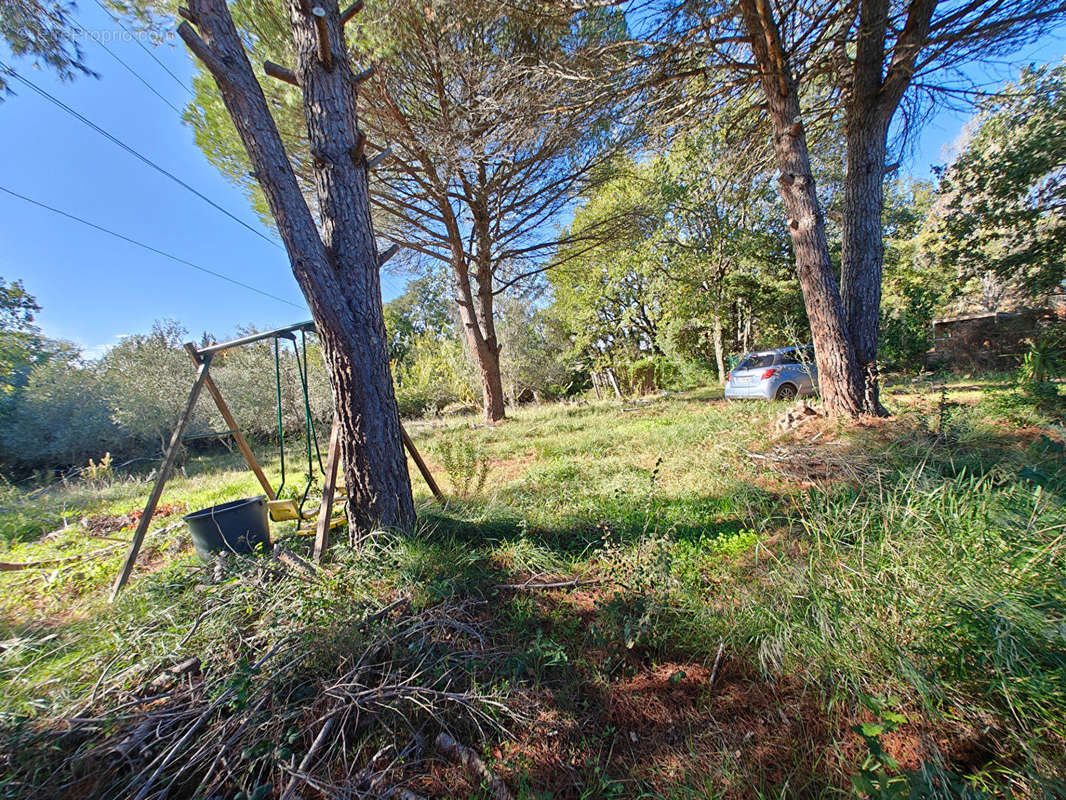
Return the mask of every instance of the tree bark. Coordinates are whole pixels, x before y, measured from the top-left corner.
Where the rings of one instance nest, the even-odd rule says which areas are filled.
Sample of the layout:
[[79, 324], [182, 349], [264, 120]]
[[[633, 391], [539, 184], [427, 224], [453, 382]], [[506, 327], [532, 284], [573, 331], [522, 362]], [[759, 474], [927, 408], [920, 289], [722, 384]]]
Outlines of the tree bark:
[[[472, 258], [462, 249], [462, 237], [452, 237], [452, 265], [456, 280], [457, 298], [461, 320], [478, 367], [483, 393], [483, 406], [486, 424], [495, 424], [505, 419], [505, 405], [500, 362], [500, 347], [494, 325], [493, 267], [491, 256], [490, 220], [481, 195], [468, 185], [466, 190], [474, 195], [469, 203], [473, 217], [471, 237], [476, 249]], [[470, 260], [475, 262], [476, 296], [471, 282]], [[478, 174], [482, 181], [486, 179], [482, 169]]]
[[486, 423], [493, 424], [500, 422], [505, 418], [505, 404], [500, 365], [499, 348], [491, 346], [485, 341], [481, 350], [477, 352], [477, 357], [483, 392], [484, 411]]
[[487, 423], [494, 424], [503, 420], [505, 416], [504, 396], [500, 360], [501, 347], [495, 331], [494, 308], [494, 298], [492, 286], [492, 271], [486, 255], [478, 269], [478, 320], [481, 333], [481, 346], [477, 353], [483, 388], [485, 417]]
[[457, 301], [461, 320], [473, 356], [477, 364], [483, 392], [483, 406], [486, 423], [493, 424], [505, 418], [505, 407], [498, 345], [493, 322], [493, 299], [491, 291], [491, 277], [487, 278], [489, 282], [487, 289], [480, 281], [476, 298], [473, 289], [465, 257], [460, 255], [453, 260], [453, 270], [456, 281]]
[[314, 317], [330, 378], [341, 434], [350, 524], [365, 530], [375, 525], [408, 528], [416, 521], [389, 364], [382, 311], [377, 251], [370, 219], [365, 157], [356, 162], [352, 156], [358, 135], [354, 87], [342, 35], [336, 0], [315, 0], [325, 11], [331, 69], [322, 63], [315, 23], [296, 0], [289, 5], [298, 64], [295, 71], [303, 95], [323, 230], [321, 236], [299, 187], [275, 124], [224, 0], [190, 0], [190, 10], [200, 35], [187, 22], [178, 27], [183, 39], [212, 73], [269, 204], [296, 277]]
[[714, 315], [713, 330], [713, 343], [717, 367], [719, 382], [724, 385], [726, 378], [726, 372], [723, 347], [723, 329], [720, 315]]
[[824, 219], [816, 191], [800, 110], [798, 93], [768, 0], [740, 0], [741, 12], [751, 40], [752, 51], [761, 73], [760, 79], [773, 127], [775, 157], [780, 171], [778, 188], [787, 212], [798, 277], [810, 323], [824, 409], [831, 414], [856, 417], [862, 412], [862, 378], [847, 330], [844, 309], [830, 257]]
[[883, 264], [882, 216], [884, 167], [887, 147], [887, 128], [874, 117], [854, 121], [848, 125], [842, 245], [841, 291], [848, 331], [863, 380], [862, 405], [863, 413], [888, 416], [879, 399], [879, 377], [877, 363]]
[[846, 140], [847, 149], [842, 244], [841, 290], [849, 335], [863, 380], [863, 413], [888, 416], [878, 397], [880, 389], [877, 362], [884, 250], [882, 225], [883, 197], [888, 128], [913, 75], [915, 59], [926, 43], [936, 0], [910, 0], [906, 20], [886, 69], [886, 41], [890, 10], [890, 0], [861, 0], [850, 84], [845, 92], [847, 109]]

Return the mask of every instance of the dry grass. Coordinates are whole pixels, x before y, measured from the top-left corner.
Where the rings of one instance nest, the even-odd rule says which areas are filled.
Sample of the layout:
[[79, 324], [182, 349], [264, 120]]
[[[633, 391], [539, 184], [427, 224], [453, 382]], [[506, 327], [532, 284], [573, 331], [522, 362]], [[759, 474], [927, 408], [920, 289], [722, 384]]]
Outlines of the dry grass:
[[[5, 629], [0, 657], [1, 792], [8, 797], [359, 797], [490, 797], [503, 787], [517, 798], [720, 797], [837, 797], [867, 752], [852, 725], [877, 722], [859, 701], [862, 695], [894, 696], [908, 723], [881, 739], [921, 797], [948, 787], [950, 774], [991, 795], [1036, 796], [1066, 770], [1066, 643], [1063, 447], [1058, 431], [1038, 419], [1019, 433], [985, 396], [973, 404], [968, 387], [942, 401], [936, 386], [908, 385], [888, 395], [900, 413], [891, 421], [845, 430], [817, 421], [782, 439], [773, 436], [774, 404], [726, 405], [707, 392], [657, 398], [628, 412], [610, 403], [522, 408], [503, 426], [486, 430], [460, 418], [412, 426], [417, 443], [432, 462], [439, 443], [459, 437], [473, 445], [471, 464], [489, 459], [484, 489], [441, 509], [418, 487], [422, 527], [413, 533], [376, 535], [357, 554], [337, 545], [321, 573], [306, 575], [269, 560], [242, 559], [221, 569], [197, 564], [181, 531], [159, 537], [117, 607], [103, 601], [118, 559], [108, 556], [0, 576]], [[129, 532], [109, 527], [137, 507], [146, 486], [135, 482], [53, 495], [71, 524], [55, 537], [13, 543], [3, 559], [29, 561], [90, 552]], [[222, 458], [176, 482], [165, 500], [194, 508], [253, 493], [255, 481]], [[305, 555], [310, 543], [282, 527], [273, 532], [293, 551]], [[22, 505], [16, 522], [24, 528], [37, 507]], [[477, 755], [441, 745], [442, 732]]]

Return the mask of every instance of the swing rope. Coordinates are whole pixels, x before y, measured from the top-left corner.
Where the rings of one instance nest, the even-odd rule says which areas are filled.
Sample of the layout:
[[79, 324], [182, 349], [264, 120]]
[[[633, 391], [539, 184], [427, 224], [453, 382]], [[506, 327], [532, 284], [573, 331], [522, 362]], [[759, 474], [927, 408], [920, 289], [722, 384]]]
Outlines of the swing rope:
[[325, 471], [321, 461], [321, 456], [314, 428], [309, 399], [309, 393], [307, 375], [307, 345], [305, 332], [301, 331], [302, 355], [303, 362], [301, 367], [301, 355], [294, 339], [294, 348], [296, 352], [296, 364], [303, 394], [305, 419], [307, 467], [308, 480], [301, 497], [299, 505], [299, 515], [302, 520], [305, 516], [303, 510], [314, 479], [314, 462], [312, 456], [312, 440], [314, 440], [314, 449], [318, 456], [319, 466], [323, 475]]
[[306, 332], [301, 330], [301, 337], [303, 356], [303, 367], [300, 376], [304, 399], [305, 415], [307, 430], [312, 434], [309, 441], [313, 441], [320, 472], [325, 476], [325, 468], [322, 459], [318, 438], [314, 428], [314, 424], [309, 399], [309, 374], [307, 358], [307, 351]]
[[281, 475], [281, 481], [275, 493], [276, 497], [280, 498], [286, 482], [285, 455], [281, 389], [280, 372], [280, 358], [279, 337], [274, 337], [274, 344], [277, 408], [277, 419], [280, 465]]
[[[301, 330], [301, 339], [299, 344], [293, 334], [284, 337], [292, 339], [294, 350], [294, 358], [303, 396], [305, 431], [305, 444], [307, 463], [307, 482], [301, 494], [297, 512], [300, 519], [307, 519], [303, 509], [314, 481], [314, 463], [317, 456], [319, 469], [322, 475], [326, 473], [314, 425], [309, 396], [309, 379], [306, 331]], [[286, 485], [286, 478], [283, 415], [283, 402], [281, 390], [280, 346], [279, 342], [280, 336], [275, 336], [274, 341], [276, 396], [277, 400], [277, 417], [281, 479], [276, 495], [280, 500], [282, 488]]]

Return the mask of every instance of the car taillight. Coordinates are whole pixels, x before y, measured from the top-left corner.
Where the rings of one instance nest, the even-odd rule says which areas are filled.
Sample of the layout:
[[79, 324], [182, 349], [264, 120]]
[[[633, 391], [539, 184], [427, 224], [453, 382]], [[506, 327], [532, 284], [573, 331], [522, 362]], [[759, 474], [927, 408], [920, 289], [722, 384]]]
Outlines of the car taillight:
[[731, 382], [733, 378], [733, 376], [732, 372], [729, 372], [727, 375], [727, 382]]
[[766, 380], [774, 376], [777, 370], [773, 368], [769, 368], [764, 371], [761, 377], [761, 380]]

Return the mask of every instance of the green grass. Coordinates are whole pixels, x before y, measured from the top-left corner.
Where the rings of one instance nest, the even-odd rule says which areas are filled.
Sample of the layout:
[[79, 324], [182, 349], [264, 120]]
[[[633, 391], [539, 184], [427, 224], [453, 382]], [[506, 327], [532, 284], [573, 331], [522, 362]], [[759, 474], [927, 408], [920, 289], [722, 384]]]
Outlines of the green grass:
[[[489, 796], [474, 782], [460, 790], [463, 772], [443, 772], [430, 743], [442, 726], [476, 748], [519, 797], [846, 797], [868, 747], [851, 726], [876, 723], [862, 698], [886, 697], [907, 722], [874, 737], [901, 762], [895, 773], [914, 796], [1054, 796], [1066, 771], [1066, 458], [1053, 415], [1003, 399], [997, 382], [965, 380], [942, 393], [930, 382], [900, 383], [886, 391], [893, 421], [845, 430], [824, 424], [779, 441], [772, 433], [778, 404], [725, 405], [709, 389], [637, 402], [526, 407], [493, 429], [466, 418], [416, 422], [409, 430], [448, 493], [469, 495], [438, 506], [412, 470], [421, 522], [416, 532], [376, 535], [357, 553], [335, 544], [323, 578], [311, 583], [254, 559], [234, 565], [217, 584], [192, 555], [183, 530], [149, 540], [149, 557], [115, 606], [105, 600], [122, 548], [101, 558], [0, 575], [0, 687], [4, 796], [123, 796], [177, 737], [147, 739], [144, 760], [85, 770], [162, 703], [175, 720], [210, 697], [225, 697], [192, 738], [203, 753], [229, 753], [225, 769], [167, 767], [157, 780], [176, 797], [199, 797], [195, 779], [221, 774], [217, 796], [276, 796], [321, 729], [322, 714], [343, 696], [350, 712], [313, 770], [322, 788], [347, 769], [378, 769], [384, 786], [406, 785], [424, 796]], [[125, 513], [141, 505], [148, 486], [141, 476], [102, 487], [70, 486], [30, 500], [11, 490], [1, 502], [2, 561], [34, 561], [96, 551], [113, 543], [86, 534], [83, 516]], [[163, 497], [190, 510], [258, 492], [256, 483], [234, 456], [191, 459]], [[165, 667], [191, 654], [203, 661], [202, 688], [147, 703], [144, 688]], [[783, 474], [764, 454], [791, 447], [800, 469]], [[310, 545], [289, 526], [272, 532], [299, 553]], [[251, 665], [273, 650], [284, 665], [256, 670]], [[551, 591], [509, 587], [555, 581], [573, 584]], [[352, 700], [355, 684], [383, 701]], [[45, 542], [37, 538], [65, 521], [70, 527]], [[382, 617], [374, 613], [400, 598], [409, 598]], [[476, 492], [481, 463], [489, 465], [485, 484]], [[829, 463], [839, 479], [816, 480]]]

